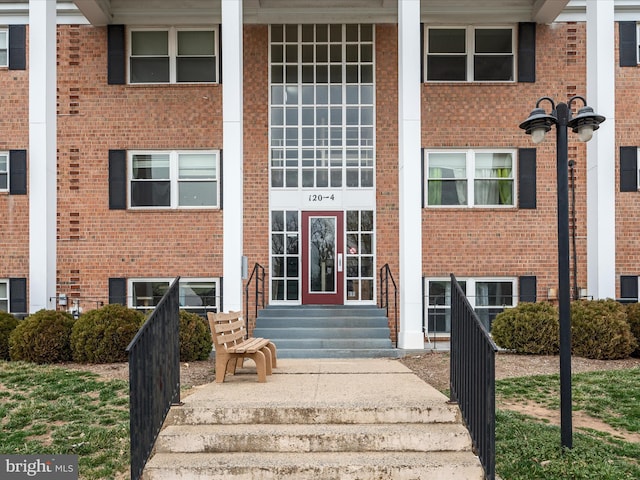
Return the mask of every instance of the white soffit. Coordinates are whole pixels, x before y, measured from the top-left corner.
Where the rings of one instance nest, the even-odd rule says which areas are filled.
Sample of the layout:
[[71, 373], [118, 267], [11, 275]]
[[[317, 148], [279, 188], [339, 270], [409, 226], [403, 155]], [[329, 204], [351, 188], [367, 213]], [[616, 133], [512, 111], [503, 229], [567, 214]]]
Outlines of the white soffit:
[[[243, 0], [244, 23], [268, 24], [273, 23], [347, 23], [352, 22], [397, 23], [398, 0]], [[75, 0], [75, 4], [92, 24], [103, 25], [108, 23], [144, 25], [163, 24], [207, 24], [220, 22], [220, 0]], [[433, 24], [483, 24], [528, 21], [547, 23], [554, 21], [567, 5], [570, 0], [420, 0], [421, 22]]]

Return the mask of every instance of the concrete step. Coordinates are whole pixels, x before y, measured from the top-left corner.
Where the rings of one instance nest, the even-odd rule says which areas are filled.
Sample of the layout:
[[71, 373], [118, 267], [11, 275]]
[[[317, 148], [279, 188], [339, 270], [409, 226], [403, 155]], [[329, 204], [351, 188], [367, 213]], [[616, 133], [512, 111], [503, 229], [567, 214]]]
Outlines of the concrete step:
[[274, 339], [372, 339], [389, 339], [389, 328], [331, 328], [313, 327], [303, 328], [296, 326], [279, 328], [271, 328], [257, 327], [254, 331], [253, 336]]
[[265, 308], [260, 310], [258, 313], [259, 318], [275, 318], [292, 317], [296, 318], [311, 317], [340, 316], [373, 318], [376, 317], [386, 317], [386, 311], [374, 305], [368, 306], [314, 305], [292, 306], [278, 306], [270, 305]]
[[356, 425], [338, 424], [310, 424], [270, 425], [266, 424], [246, 425], [192, 425], [170, 426], [163, 430], [156, 441], [156, 453], [184, 453], [275, 452], [305, 453], [310, 452], [404, 452], [453, 451], [469, 450], [470, 438], [466, 429], [460, 424], [360, 424]]
[[262, 453], [244, 453], [211, 454], [201, 453], [160, 453], [151, 458], [147, 464], [142, 479], [147, 480], [174, 480], [178, 478], [188, 478], [194, 480], [228, 480], [232, 479], [255, 480], [366, 480], [372, 479], [407, 480], [427, 479], [432, 480], [481, 480], [484, 476], [478, 458], [467, 452], [392, 452], [344, 452], [339, 455], [329, 452], [297, 454], [268, 452]]
[[[278, 350], [295, 348], [314, 349], [342, 349], [346, 350], [353, 349], [388, 349], [393, 347], [390, 338], [310, 338], [302, 339], [280, 338], [277, 344]], [[261, 335], [255, 335], [265, 338], [273, 338], [272, 336], [259, 334]]]
[[257, 328], [287, 328], [293, 326], [300, 328], [338, 328], [342, 327], [361, 328], [384, 328], [388, 327], [387, 317], [378, 315], [374, 316], [348, 316], [340, 315], [322, 316], [318, 315], [314, 316], [306, 316], [276, 316], [270, 317], [259, 316], [256, 324]]
[[[402, 354], [399, 350], [391, 348], [376, 349], [372, 348], [364, 348], [336, 349], [326, 348], [310, 349], [302, 347], [296, 348], [278, 349], [278, 358], [318, 359], [323, 358], [332, 359], [363, 358], [397, 358]], [[280, 341], [276, 341], [277, 346]]]
[[419, 404], [390, 406], [378, 405], [374, 407], [365, 405], [359, 406], [350, 405], [347, 409], [334, 406], [268, 406], [268, 400], [264, 406], [236, 408], [215, 406], [215, 403], [202, 403], [172, 408], [168, 414], [166, 425], [193, 425], [286, 424], [404, 424], [408, 423], [421, 424], [431, 424], [454, 423], [460, 421], [460, 414], [457, 405], [447, 403], [446, 400], [432, 401], [425, 399]]

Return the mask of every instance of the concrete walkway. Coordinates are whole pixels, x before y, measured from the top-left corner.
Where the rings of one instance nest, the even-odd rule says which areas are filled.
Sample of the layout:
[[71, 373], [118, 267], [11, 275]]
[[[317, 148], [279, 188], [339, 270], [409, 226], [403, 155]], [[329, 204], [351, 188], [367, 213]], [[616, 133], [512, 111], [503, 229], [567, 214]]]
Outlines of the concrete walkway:
[[220, 404], [230, 403], [236, 406], [284, 406], [290, 404], [320, 406], [372, 406], [376, 407], [410, 405], [429, 403], [441, 404], [446, 403], [447, 397], [417, 377], [412, 371], [396, 359], [278, 359], [278, 368], [273, 370], [273, 375], [267, 377], [267, 383], [258, 383], [254, 365], [251, 360], [246, 361], [247, 368], [239, 369], [235, 376], [227, 374], [223, 384], [212, 383], [199, 387], [182, 401], [192, 405], [203, 401], [209, 404]]

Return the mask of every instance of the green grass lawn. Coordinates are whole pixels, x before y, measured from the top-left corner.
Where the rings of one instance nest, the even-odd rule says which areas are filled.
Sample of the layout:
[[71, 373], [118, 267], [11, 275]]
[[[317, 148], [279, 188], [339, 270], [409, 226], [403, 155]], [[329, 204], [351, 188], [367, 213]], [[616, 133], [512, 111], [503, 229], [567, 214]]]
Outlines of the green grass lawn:
[[[592, 429], [573, 429], [573, 449], [565, 450], [561, 447], [560, 428], [532, 416], [498, 409], [496, 423], [496, 472], [504, 480], [542, 479], [547, 480], [591, 479], [606, 480], [640, 479], [640, 443], [624, 440], [620, 437]], [[586, 414], [603, 422], [623, 433], [637, 434], [640, 430], [640, 368], [624, 370], [577, 374], [572, 376], [572, 395], [574, 411], [582, 410]], [[559, 376], [551, 375], [503, 380], [496, 382], [496, 396], [498, 400], [520, 401], [526, 404], [536, 403], [544, 408], [559, 410]]]
[[80, 479], [101, 479], [128, 478], [129, 464], [129, 391], [127, 382], [114, 380], [102, 382], [96, 374], [67, 370], [61, 367], [36, 365], [20, 362], [0, 361], [0, 454], [61, 454], [78, 455]]
[[[104, 381], [92, 373], [66, 370], [62, 367], [0, 361], [0, 454], [78, 454], [80, 476], [82, 480], [128, 478], [129, 463], [128, 382], [116, 380]], [[496, 472], [504, 480], [573, 480], [586, 479], [609, 480], [640, 479], [640, 443], [628, 441], [596, 430], [574, 429], [574, 449], [564, 451], [561, 446], [559, 427], [535, 417], [498, 409], [496, 425]], [[572, 377], [574, 410], [579, 410], [621, 431], [636, 434], [640, 433], [640, 368], [624, 370], [577, 374]], [[559, 379], [557, 375], [500, 380], [496, 385], [496, 399], [537, 404], [545, 408], [557, 410], [559, 406]]]

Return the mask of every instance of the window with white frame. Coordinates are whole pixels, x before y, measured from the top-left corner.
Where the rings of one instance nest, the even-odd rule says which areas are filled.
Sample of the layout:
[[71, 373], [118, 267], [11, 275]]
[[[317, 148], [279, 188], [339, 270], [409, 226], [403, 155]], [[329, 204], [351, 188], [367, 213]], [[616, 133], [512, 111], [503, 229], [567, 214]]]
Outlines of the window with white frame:
[[514, 28], [506, 26], [462, 26], [460, 27], [428, 27], [425, 36], [425, 44], [426, 60], [425, 64], [427, 81], [451, 81], [468, 82], [499, 81], [510, 82], [515, 80], [515, 41]]
[[130, 30], [129, 82], [135, 83], [213, 83], [218, 81], [218, 52], [217, 29], [213, 28], [204, 29], [170, 28], [161, 29], [155, 28]]
[[300, 284], [301, 280], [299, 212], [278, 210], [271, 212], [271, 298], [275, 301], [296, 300], [300, 299]]
[[[179, 308], [200, 313], [207, 311], [216, 311], [219, 303], [219, 292], [218, 279], [210, 278], [181, 278], [179, 282]], [[129, 307], [144, 310], [152, 310], [160, 301], [170, 286], [172, 279], [149, 279], [129, 279]]]
[[479, 207], [514, 207], [516, 195], [515, 174], [516, 154], [515, 150], [439, 150], [437, 151], [425, 151], [426, 205], [430, 207], [452, 207], [456, 206]]
[[0, 280], [0, 311], [9, 312], [9, 286], [8, 288], [9, 282], [6, 280]]
[[9, 156], [7, 152], [0, 152], [0, 191], [8, 191], [9, 187]]
[[0, 67], [8, 67], [8, 29], [4, 28], [0, 28]]
[[[517, 278], [458, 278], [458, 282], [478, 316], [488, 330], [490, 331], [491, 325], [495, 316], [506, 308], [514, 307], [517, 303]], [[437, 278], [425, 278], [426, 304], [426, 322], [425, 330], [428, 334], [439, 333], [451, 333], [451, 279]]]
[[272, 188], [372, 188], [374, 183], [375, 143], [374, 138], [375, 109], [374, 84], [374, 30], [372, 25], [272, 25], [270, 29], [270, 171]]
[[219, 169], [218, 164], [219, 152], [215, 151], [131, 151], [129, 154], [130, 208], [214, 208], [219, 206]]
[[374, 212], [370, 210], [347, 210], [346, 215], [346, 250], [345, 254], [346, 266], [347, 300], [352, 301], [370, 301], [374, 299], [375, 275], [374, 255], [375, 251], [374, 238]]

